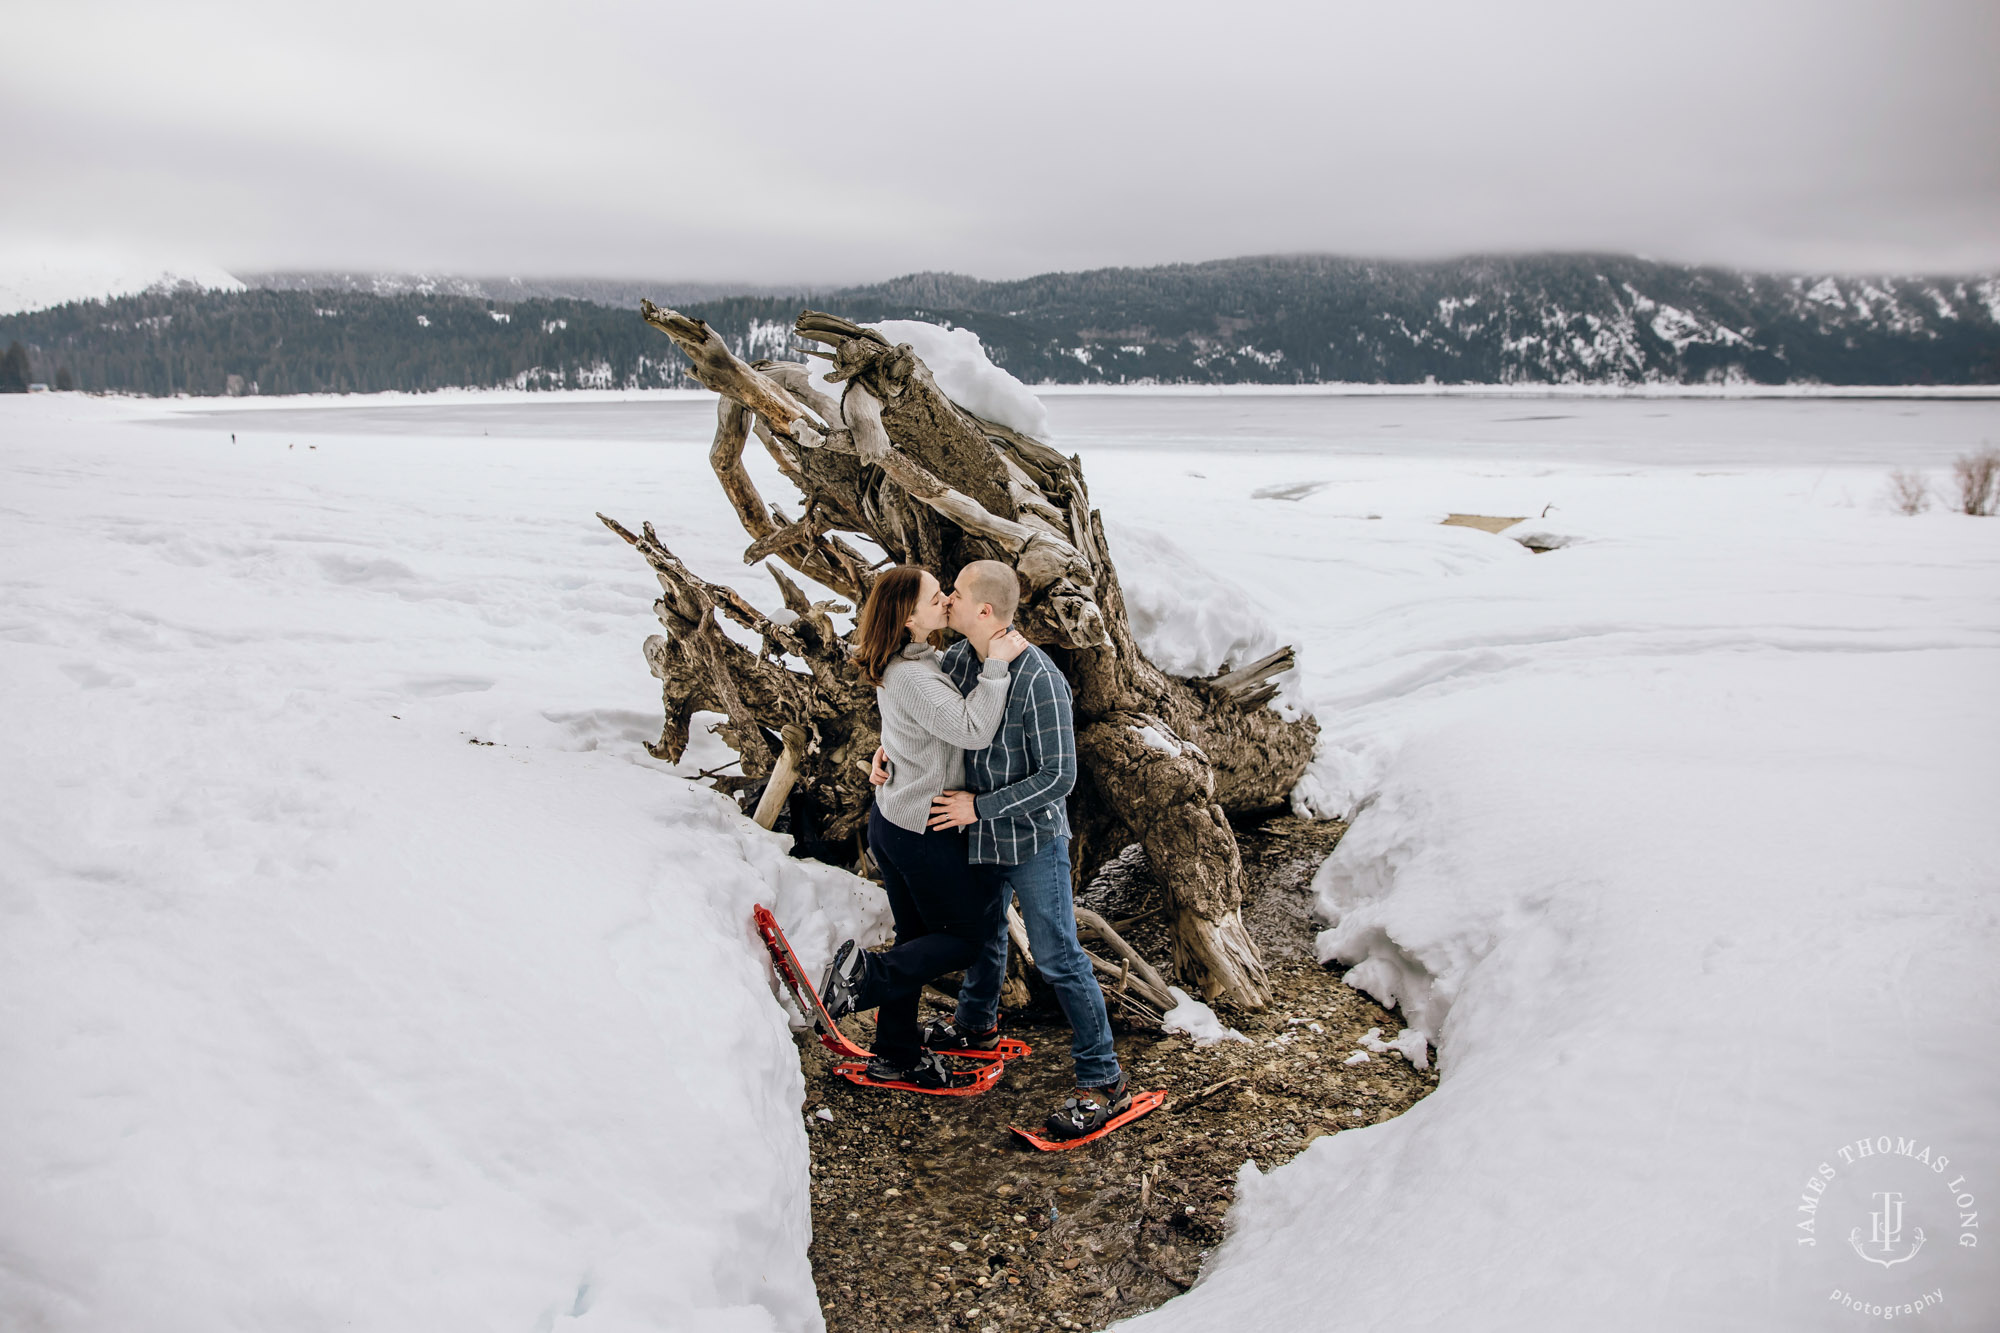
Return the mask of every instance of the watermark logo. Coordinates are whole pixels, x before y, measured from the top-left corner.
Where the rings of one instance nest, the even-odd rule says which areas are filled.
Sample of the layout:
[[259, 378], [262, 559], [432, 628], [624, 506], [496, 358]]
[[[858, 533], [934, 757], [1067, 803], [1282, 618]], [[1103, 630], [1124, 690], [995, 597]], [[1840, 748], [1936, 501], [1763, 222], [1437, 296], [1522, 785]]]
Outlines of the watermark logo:
[[1949, 1310], [1963, 1318], [1974, 1313], [1949, 1297], [1955, 1279], [1975, 1274], [1982, 1230], [1977, 1187], [1970, 1172], [1931, 1142], [1899, 1135], [1875, 1135], [1851, 1140], [1825, 1155], [1803, 1181], [1793, 1209], [1793, 1241], [1805, 1269], [1828, 1301], [1850, 1313], [1886, 1320], [1924, 1315], [1926, 1327], [1956, 1327]]
[[[1881, 1205], [1871, 1213], [1871, 1232], [1868, 1246], [1864, 1247], [1858, 1226], [1850, 1233], [1849, 1241], [1855, 1252], [1867, 1262], [1889, 1268], [1913, 1258], [1921, 1250], [1926, 1238], [1921, 1228], [1914, 1229], [1914, 1243], [1901, 1253], [1896, 1253], [1903, 1236], [1903, 1194], [1898, 1191], [1878, 1191], [1873, 1196]], [[1870, 1252], [1878, 1248], [1881, 1253]]]

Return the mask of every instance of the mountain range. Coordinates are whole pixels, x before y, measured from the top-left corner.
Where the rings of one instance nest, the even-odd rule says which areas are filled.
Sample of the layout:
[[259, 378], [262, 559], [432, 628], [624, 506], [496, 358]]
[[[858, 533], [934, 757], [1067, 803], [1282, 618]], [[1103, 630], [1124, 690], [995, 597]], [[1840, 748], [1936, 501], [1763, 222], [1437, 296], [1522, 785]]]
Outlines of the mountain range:
[[798, 357], [790, 324], [805, 304], [861, 320], [920, 319], [974, 330], [997, 363], [1028, 383], [1760, 384], [1937, 385], [2000, 383], [2000, 274], [1919, 277], [1750, 273], [1613, 255], [1549, 254], [1390, 262], [1306, 255], [1050, 274], [1004, 283], [934, 272], [822, 293], [724, 292], [697, 284], [285, 274], [250, 275], [240, 292], [184, 286], [0, 317], [0, 345], [22, 341], [38, 377], [86, 388], [148, 393], [419, 391], [457, 385], [544, 388], [672, 387], [690, 383], [672, 347], [635, 314], [641, 294], [705, 319], [745, 357]]

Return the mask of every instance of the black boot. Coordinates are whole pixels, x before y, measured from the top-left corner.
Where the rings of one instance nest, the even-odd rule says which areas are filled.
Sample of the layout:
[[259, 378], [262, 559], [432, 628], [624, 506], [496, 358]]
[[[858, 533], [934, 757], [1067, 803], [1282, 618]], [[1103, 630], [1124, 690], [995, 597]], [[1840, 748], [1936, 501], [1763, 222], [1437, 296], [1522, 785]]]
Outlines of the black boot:
[[836, 1021], [862, 1007], [856, 1002], [859, 989], [865, 976], [865, 952], [860, 950], [855, 940], [849, 939], [840, 945], [823, 976], [819, 991], [820, 998], [829, 1016]]
[[1122, 1072], [1115, 1087], [1081, 1089], [1047, 1118], [1046, 1125], [1052, 1137], [1063, 1140], [1081, 1138], [1102, 1128], [1117, 1116], [1130, 1109], [1132, 1101], [1126, 1076]]
[[951, 1052], [965, 1051], [992, 1052], [999, 1047], [998, 1024], [983, 1032], [972, 1032], [959, 1028], [955, 1014], [952, 1018], [933, 1020], [925, 1026], [922, 1037], [922, 1045], [930, 1051]]
[[879, 1055], [866, 1067], [866, 1076], [874, 1081], [904, 1083], [923, 1088], [942, 1088], [952, 1086], [954, 1082], [952, 1073], [940, 1055], [926, 1051], [918, 1054], [912, 1063]]

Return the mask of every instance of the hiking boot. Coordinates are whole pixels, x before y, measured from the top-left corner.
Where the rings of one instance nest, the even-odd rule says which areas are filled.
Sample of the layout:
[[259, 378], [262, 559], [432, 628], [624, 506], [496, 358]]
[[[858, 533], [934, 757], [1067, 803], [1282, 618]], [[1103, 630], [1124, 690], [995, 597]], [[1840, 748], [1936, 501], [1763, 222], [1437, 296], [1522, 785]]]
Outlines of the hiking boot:
[[1130, 1109], [1132, 1101], [1126, 1076], [1122, 1072], [1116, 1085], [1108, 1088], [1081, 1088], [1047, 1119], [1046, 1126], [1053, 1138], [1064, 1140], [1077, 1139], [1100, 1130], [1114, 1118]]
[[856, 1003], [858, 992], [865, 977], [865, 954], [852, 938], [840, 945], [824, 974], [819, 989], [820, 999], [830, 1018], [837, 1021], [861, 1007]]
[[923, 1029], [922, 1044], [927, 1050], [943, 1052], [993, 1052], [999, 1047], [998, 1024], [982, 1032], [965, 1031], [957, 1026], [957, 1017], [931, 1020]]
[[866, 1067], [866, 1077], [874, 1081], [906, 1083], [923, 1088], [945, 1088], [953, 1085], [953, 1074], [941, 1056], [924, 1050], [910, 1062], [877, 1055]]

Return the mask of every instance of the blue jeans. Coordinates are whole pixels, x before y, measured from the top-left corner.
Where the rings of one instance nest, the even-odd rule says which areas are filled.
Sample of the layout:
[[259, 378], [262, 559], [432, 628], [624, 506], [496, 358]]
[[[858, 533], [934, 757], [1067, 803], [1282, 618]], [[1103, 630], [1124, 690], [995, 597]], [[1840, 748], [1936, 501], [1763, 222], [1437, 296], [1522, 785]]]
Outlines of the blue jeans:
[[1017, 896], [1037, 969], [1055, 992], [1074, 1033], [1072, 1053], [1078, 1087], [1110, 1087], [1118, 1084], [1120, 1072], [1103, 994], [1075, 931], [1068, 838], [1060, 838], [1017, 866], [979, 866], [999, 889], [1003, 916], [964, 976], [956, 1012], [965, 1030], [985, 1031], [997, 1023], [1000, 991], [1006, 975], [1009, 945], [1003, 905]]

